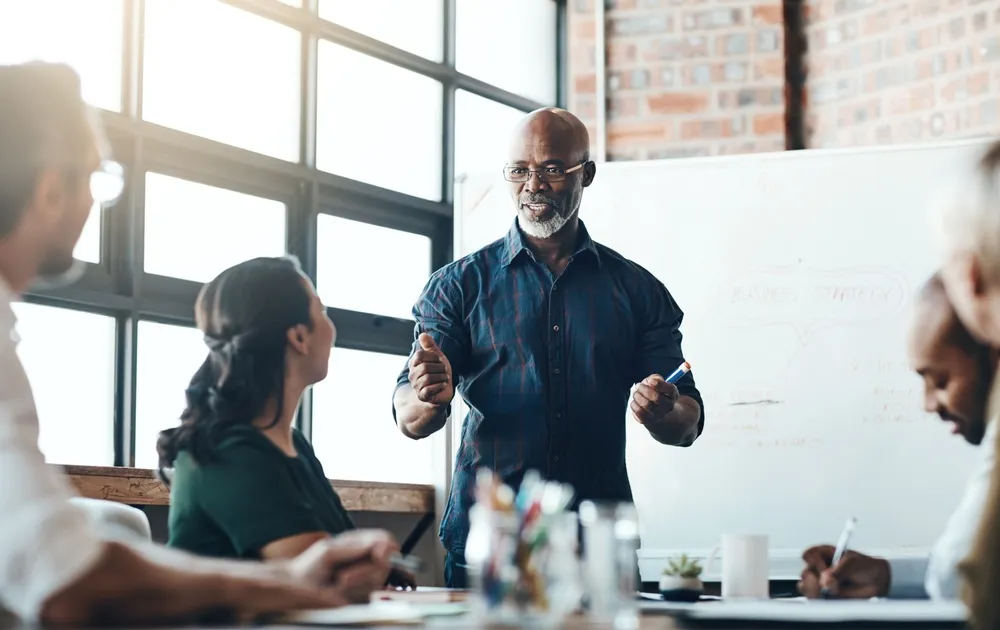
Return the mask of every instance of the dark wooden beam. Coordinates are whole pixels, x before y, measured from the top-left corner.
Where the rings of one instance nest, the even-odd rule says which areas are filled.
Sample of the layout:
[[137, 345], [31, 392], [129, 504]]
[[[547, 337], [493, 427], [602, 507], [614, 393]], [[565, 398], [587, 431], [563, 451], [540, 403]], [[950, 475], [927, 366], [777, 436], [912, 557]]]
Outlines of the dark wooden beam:
[[806, 8], [803, 0], [783, 0], [785, 75], [785, 112], [786, 150], [798, 150], [807, 148], [806, 102], [807, 56], [808, 42], [806, 28]]

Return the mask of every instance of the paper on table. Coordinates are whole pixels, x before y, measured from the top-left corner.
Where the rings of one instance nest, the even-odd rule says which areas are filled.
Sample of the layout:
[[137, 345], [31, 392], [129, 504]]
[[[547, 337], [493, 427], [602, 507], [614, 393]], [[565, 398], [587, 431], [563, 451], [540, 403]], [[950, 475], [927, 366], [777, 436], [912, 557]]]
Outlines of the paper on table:
[[708, 621], [733, 620], [808, 623], [891, 622], [925, 622], [963, 624], [966, 620], [966, 609], [961, 602], [941, 602], [925, 600], [843, 601], [811, 600], [802, 605], [791, 606], [775, 601], [742, 602], [730, 601], [708, 606], [693, 606], [678, 611], [678, 616], [691, 621], [703, 620]]
[[335, 626], [401, 625], [422, 624], [426, 617], [455, 615], [467, 612], [467, 605], [460, 603], [439, 603], [419, 605], [401, 601], [379, 601], [364, 605], [354, 605], [337, 608], [294, 612], [282, 617], [283, 622], [293, 624]]

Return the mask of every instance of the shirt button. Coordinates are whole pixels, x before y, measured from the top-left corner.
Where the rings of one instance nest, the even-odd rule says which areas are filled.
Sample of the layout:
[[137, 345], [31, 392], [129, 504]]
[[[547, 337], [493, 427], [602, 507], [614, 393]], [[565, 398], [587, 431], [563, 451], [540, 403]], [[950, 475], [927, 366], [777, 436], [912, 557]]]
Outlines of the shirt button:
[[557, 455], [552, 457], [552, 461], [557, 464], [560, 460], [559, 455], [558, 457]]
[[563, 415], [559, 412], [557, 412], [554, 414], [556, 419], [560, 419], [562, 416]]
[[560, 374], [560, 369], [558, 368], [556, 368], [553, 370], [554, 374]]
[[554, 325], [553, 327], [553, 331], [558, 332], [560, 329], [561, 328], [557, 325]]

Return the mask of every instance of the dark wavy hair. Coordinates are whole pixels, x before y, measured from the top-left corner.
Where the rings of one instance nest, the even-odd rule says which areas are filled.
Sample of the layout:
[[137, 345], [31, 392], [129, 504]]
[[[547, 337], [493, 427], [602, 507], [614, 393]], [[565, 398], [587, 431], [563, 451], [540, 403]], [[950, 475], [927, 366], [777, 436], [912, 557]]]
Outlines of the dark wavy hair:
[[284, 403], [285, 361], [288, 329], [300, 325], [311, 326], [311, 296], [297, 260], [291, 257], [274, 258], [262, 257], [249, 260], [228, 268], [201, 289], [195, 305], [196, 325], [202, 332], [210, 353], [192, 378], [186, 392], [186, 407], [180, 417], [181, 425], [161, 432], [156, 445], [159, 458], [158, 469], [160, 479], [169, 484], [165, 469], [172, 467], [179, 452], [186, 450], [199, 462], [210, 461], [220, 435], [232, 426], [249, 424], [259, 417], [270, 399], [276, 399], [276, 415], [269, 427], [278, 422]]

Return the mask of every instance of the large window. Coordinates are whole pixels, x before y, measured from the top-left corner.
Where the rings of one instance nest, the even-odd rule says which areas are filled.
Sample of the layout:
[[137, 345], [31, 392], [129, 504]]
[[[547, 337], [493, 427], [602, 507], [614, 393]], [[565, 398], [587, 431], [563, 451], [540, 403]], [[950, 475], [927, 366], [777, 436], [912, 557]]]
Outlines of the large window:
[[146, 1], [144, 52], [143, 117], [152, 122], [290, 161], [298, 160], [299, 152], [299, 74], [300, 36], [296, 31], [216, 1], [202, 0]]
[[[431, 239], [425, 236], [331, 216], [319, 216], [317, 254], [317, 289], [321, 298], [327, 306], [365, 312], [378, 313], [406, 319], [411, 317], [413, 305], [429, 276], [431, 264]], [[379, 243], [379, 253], [359, 261], [356, 254], [356, 243]]]
[[459, 176], [472, 172], [494, 170], [499, 174], [508, 159], [509, 141], [510, 133], [524, 114], [519, 110], [459, 89], [456, 95], [456, 129], [455, 174]]
[[441, 199], [442, 144], [441, 140], [442, 84], [435, 80], [359, 53], [330, 42], [320, 42], [319, 54], [317, 161], [319, 168], [342, 176], [432, 200]]
[[135, 465], [144, 468], [155, 468], [157, 464], [156, 442], [160, 431], [177, 426], [186, 402], [185, 392], [194, 374], [208, 356], [208, 350], [203, 340], [203, 336], [196, 328], [143, 321], [138, 323], [136, 386]]
[[18, 353], [30, 382], [38, 411], [40, 426], [39, 446], [49, 462], [67, 465], [112, 465], [114, 461], [114, 425], [115, 337], [115, 322], [113, 318], [96, 314], [33, 304], [19, 303], [13, 306], [17, 317]]
[[144, 268], [146, 272], [202, 282], [208, 281], [225, 269], [239, 262], [258, 256], [281, 256], [285, 250], [285, 206], [279, 202], [149, 172], [146, 177]]
[[555, 102], [557, 89], [556, 59], [558, 4], [550, 0], [510, 0], [503, 2], [484, 2], [480, 0], [457, 0], [457, 70], [540, 102]]
[[83, 93], [86, 100], [97, 107], [116, 111], [120, 109], [122, 92], [121, 85], [123, 57], [123, 0], [4, 0], [0, 5], [0, 64], [20, 63], [37, 60], [70, 64], [81, 76]]
[[333, 349], [330, 360], [330, 369], [326, 379], [314, 387], [312, 425], [313, 444], [316, 454], [329, 478], [345, 478], [369, 481], [406, 481], [412, 483], [433, 483], [434, 466], [431, 453], [433, 443], [443, 432], [430, 438], [417, 441], [404, 437], [391, 416], [391, 399], [397, 377], [408, 359], [404, 356], [339, 349]]
[[393, 386], [413, 342], [412, 306], [433, 270], [450, 262], [454, 174], [503, 166], [507, 132], [526, 111], [559, 104], [557, 35], [566, 3], [554, 0], [520, 0], [505, 4], [474, 0], [54, 0], [3, 0], [0, 4], [0, 64], [39, 59], [70, 63], [81, 75], [85, 98], [98, 108], [115, 158], [126, 167], [125, 193], [114, 207], [94, 209], [74, 253], [88, 264], [76, 286], [30, 291], [17, 307], [23, 341], [19, 349], [38, 399], [42, 448], [53, 463], [155, 467], [157, 433], [176, 424], [185, 404], [184, 389], [208, 352], [194, 321], [194, 303], [202, 284], [235, 263], [257, 256], [295, 255], [318, 290], [339, 330], [328, 376], [301, 408], [301, 422], [332, 477], [378, 481], [431, 482], [435, 439], [411, 442], [400, 435], [389, 413]]

